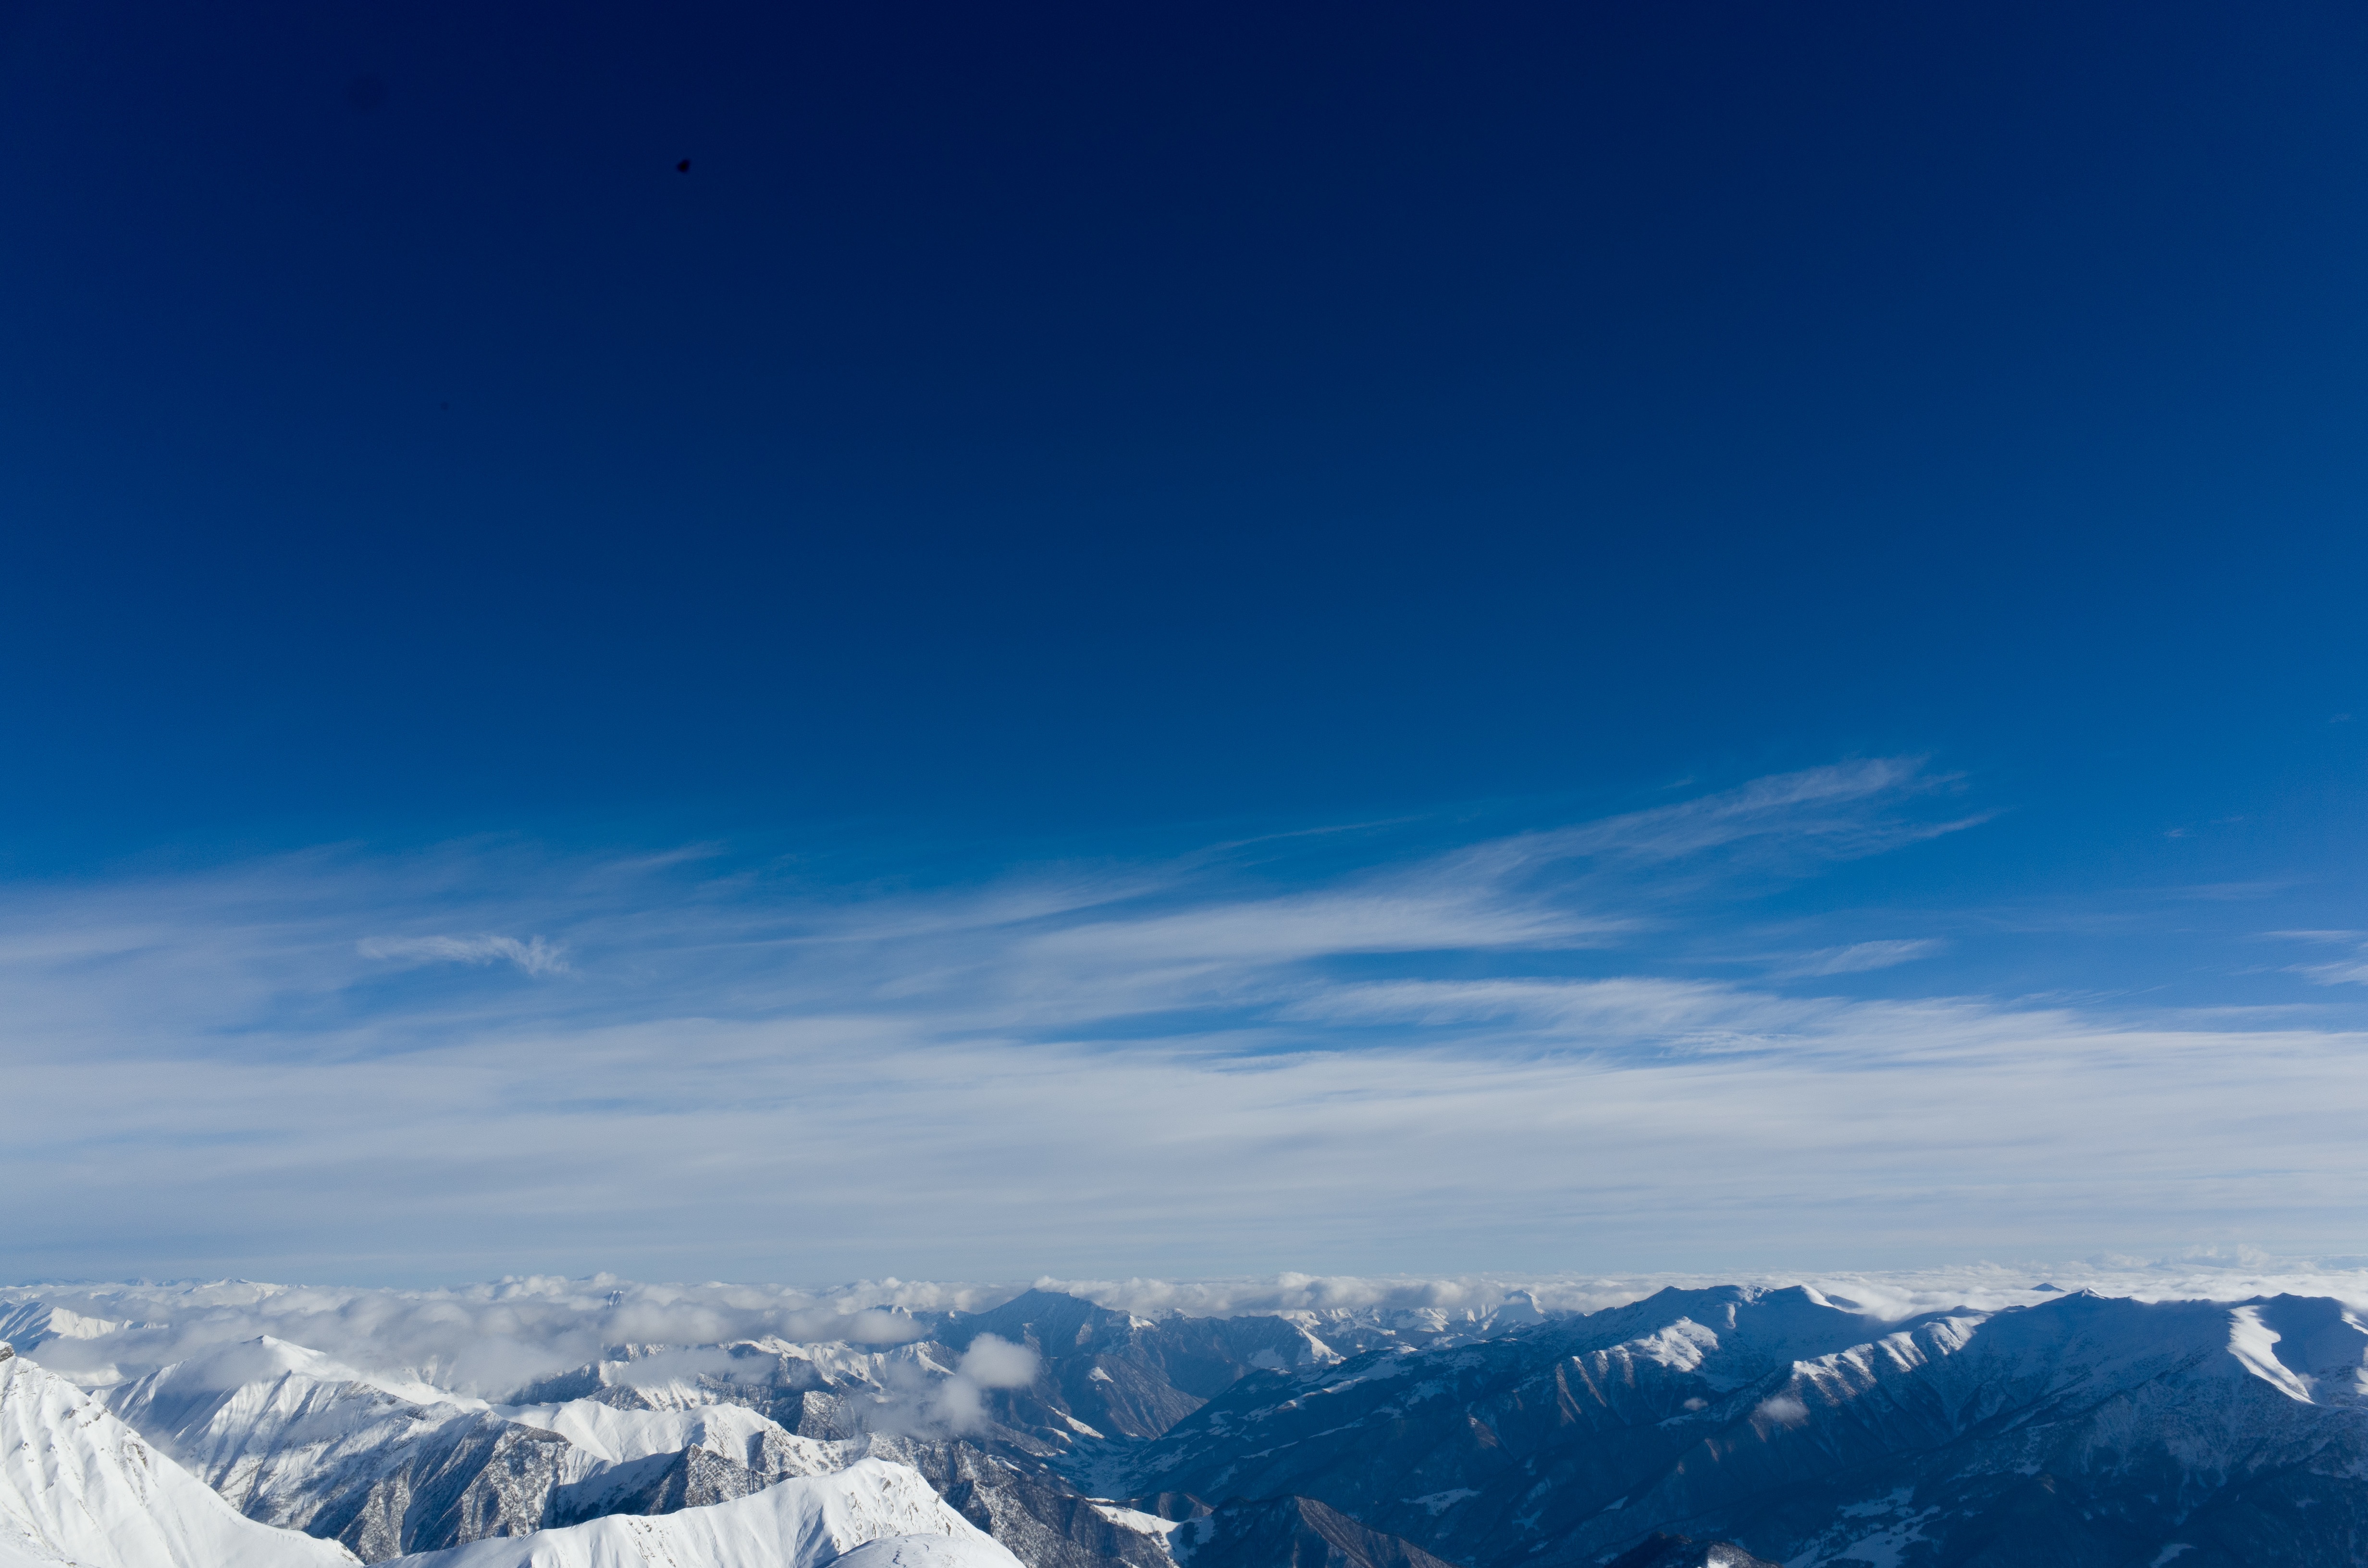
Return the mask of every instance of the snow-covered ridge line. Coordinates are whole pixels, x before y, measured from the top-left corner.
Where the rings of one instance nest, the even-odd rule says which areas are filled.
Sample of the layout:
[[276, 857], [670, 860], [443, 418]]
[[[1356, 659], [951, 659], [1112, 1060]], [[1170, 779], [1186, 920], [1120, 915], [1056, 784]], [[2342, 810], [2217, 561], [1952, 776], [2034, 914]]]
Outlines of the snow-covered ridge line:
[[352, 1568], [359, 1560], [342, 1546], [245, 1518], [215, 1492], [153, 1449], [140, 1436], [64, 1380], [0, 1345], [0, 1562], [67, 1563], [84, 1568]]
[[[251, 1519], [82, 1392], [0, 1342], [0, 1568], [354, 1568], [360, 1560], [342, 1544]], [[1013, 1555], [949, 1506], [916, 1470], [886, 1460], [848, 1453], [827, 1455], [828, 1472], [781, 1481], [738, 1499], [649, 1517], [630, 1515], [595, 1519], [582, 1525], [505, 1534], [402, 1561], [444, 1568], [611, 1568], [660, 1563], [676, 1568], [1022, 1568]], [[268, 1345], [188, 1370], [189, 1379], [252, 1371], [257, 1382], [221, 1391], [233, 1405], [254, 1387], [298, 1392], [309, 1408], [294, 1427], [300, 1439], [318, 1439], [323, 1420], [336, 1427], [338, 1395], [415, 1416], [422, 1414], [364, 1384], [333, 1379], [342, 1369], [302, 1347]], [[627, 1422], [606, 1435], [625, 1459], [657, 1437]], [[743, 1425], [770, 1425], [746, 1412], [735, 1412]], [[693, 1426], [730, 1415], [709, 1410]]]
[[[542, 1376], [598, 1360], [620, 1345], [696, 1346], [761, 1340], [884, 1346], [921, 1339], [936, 1315], [996, 1308], [1030, 1286], [884, 1279], [817, 1289], [718, 1283], [660, 1284], [601, 1275], [572, 1279], [540, 1275], [438, 1290], [347, 1289], [240, 1281], [0, 1286], [0, 1338], [9, 1338], [88, 1386], [130, 1378], [228, 1344], [267, 1336], [311, 1347], [369, 1376], [416, 1381], [458, 1393], [499, 1398]], [[2368, 1268], [2357, 1257], [2327, 1261], [2203, 1257], [1887, 1271], [1724, 1275], [1660, 1274], [1417, 1277], [1281, 1276], [1207, 1280], [1040, 1278], [1034, 1284], [1143, 1317], [1284, 1314], [1321, 1337], [1327, 1323], [1423, 1320], [1434, 1330], [1622, 1306], [1670, 1287], [1806, 1285], [1846, 1308], [1888, 1322], [1961, 1306], [1983, 1311], [2032, 1304], [2078, 1288], [2142, 1301], [2239, 1301], [2283, 1294], [2327, 1297], [2368, 1309]]]
[[[807, 1486], [759, 1507], [757, 1495], [883, 1460], [898, 1463], [1035, 1568], [1174, 1568], [1171, 1523], [1264, 1499], [1227, 1530], [1262, 1553], [1317, 1525], [1405, 1568], [1452, 1561], [1498, 1568], [1597, 1561], [1658, 1526], [1702, 1523], [1806, 1565], [1803, 1548], [1850, 1560], [1877, 1534], [1939, 1529], [1919, 1509], [1940, 1495], [1965, 1520], [2000, 1507], [2087, 1539], [2094, 1561], [2138, 1561], [2165, 1544], [2162, 1487], [2240, 1537], [2290, 1506], [2331, 1540], [2368, 1514], [2368, 1317], [2330, 1296], [2146, 1302], [2049, 1282], [2021, 1284], [2032, 1302], [1883, 1318], [1837, 1290], [1733, 1284], [1663, 1292], [1588, 1315], [1547, 1313], [1528, 1295], [1488, 1311], [1435, 1306], [1301, 1309], [1263, 1316], [1139, 1315], [1037, 1290], [985, 1312], [913, 1315], [929, 1337], [894, 1346], [763, 1339], [688, 1347], [632, 1344], [493, 1405], [384, 1376], [365, 1378], [321, 1353], [263, 1335], [101, 1388], [97, 1399], [256, 1520], [338, 1540], [370, 1562], [465, 1549], [454, 1568], [591, 1568], [746, 1555], [757, 1548], [716, 1520], [798, 1518]], [[944, 1547], [908, 1544], [884, 1553], [911, 1568], [952, 1568]], [[1821, 1501], [1803, 1518], [1768, 1515], [1761, 1503], [1810, 1489]], [[852, 1538], [796, 1529], [813, 1568]], [[1205, 1568], [1274, 1568], [1259, 1556]]]
[[944, 1503], [917, 1472], [904, 1465], [867, 1458], [830, 1475], [785, 1481], [744, 1498], [656, 1517], [611, 1517], [526, 1536], [484, 1540], [453, 1549], [394, 1559], [404, 1568], [617, 1568], [638, 1563], [666, 1564], [667, 1568], [820, 1568], [835, 1562], [852, 1568], [1022, 1568], [1016, 1557]]

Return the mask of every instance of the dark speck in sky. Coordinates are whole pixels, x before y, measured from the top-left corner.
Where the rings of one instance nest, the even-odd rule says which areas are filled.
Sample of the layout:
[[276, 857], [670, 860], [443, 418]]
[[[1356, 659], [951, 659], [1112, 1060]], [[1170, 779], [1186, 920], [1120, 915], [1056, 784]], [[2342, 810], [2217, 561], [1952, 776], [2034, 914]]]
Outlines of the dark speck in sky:
[[687, 174], [690, 165], [690, 161], [687, 158], [677, 162], [675, 166], [677, 172]]

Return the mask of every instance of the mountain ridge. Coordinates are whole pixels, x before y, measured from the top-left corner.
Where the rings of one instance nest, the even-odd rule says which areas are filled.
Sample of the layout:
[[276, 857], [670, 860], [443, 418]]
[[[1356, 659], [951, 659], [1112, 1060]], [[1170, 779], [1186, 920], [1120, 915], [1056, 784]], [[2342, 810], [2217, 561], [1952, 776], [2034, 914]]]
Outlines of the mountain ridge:
[[[2131, 1568], [2173, 1548], [2182, 1568], [2352, 1563], [2368, 1529], [2368, 1328], [2343, 1301], [2283, 1293], [2235, 1301], [2140, 1301], [2077, 1290], [2000, 1309], [1933, 1310], [1885, 1320], [1807, 1286], [1676, 1287], [1587, 1314], [1495, 1310], [1484, 1319], [1365, 1317], [1326, 1340], [1301, 1315], [1148, 1316], [1039, 1289], [978, 1312], [919, 1312], [887, 1323], [908, 1342], [634, 1343], [488, 1402], [388, 1374], [366, 1374], [268, 1335], [102, 1386], [98, 1396], [254, 1517], [358, 1543], [370, 1560], [620, 1518], [678, 1518], [871, 1460], [909, 1466], [948, 1507], [1036, 1568], [1173, 1568], [1223, 1531], [1244, 1568], [1320, 1555], [1336, 1565], [1594, 1568], [1658, 1536], [1803, 1566], [1873, 1561], [1905, 1568], [2059, 1563]], [[75, 1340], [77, 1354], [145, 1344], [150, 1324]]]

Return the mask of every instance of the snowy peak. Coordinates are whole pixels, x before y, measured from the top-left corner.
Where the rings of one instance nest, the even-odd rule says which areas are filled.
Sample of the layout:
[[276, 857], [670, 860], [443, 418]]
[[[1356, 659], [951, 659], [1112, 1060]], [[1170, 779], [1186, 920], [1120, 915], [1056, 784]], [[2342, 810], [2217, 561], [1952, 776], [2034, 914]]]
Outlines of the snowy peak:
[[129, 1320], [116, 1320], [82, 1313], [39, 1300], [0, 1303], [0, 1343], [11, 1344], [19, 1354], [29, 1354], [55, 1339], [94, 1339], [144, 1325]]
[[2368, 1324], [2342, 1303], [2328, 1300], [2282, 1295], [2240, 1304], [2229, 1312], [2228, 1351], [2249, 1371], [2295, 1399], [2313, 1403], [2368, 1405]]
[[171, 1462], [88, 1396], [20, 1355], [0, 1359], [0, 1551], [36, 1562], [69, 1563], [87, 1568], [350, 1568], [358, 1560], [341, 1546], [262, 1525], [243, 1517], [211, 1489]]
[[[1032, 1568], [1593, 1568], [1651, 1544], [1653, 1566], [2096, 1562], [2357, 1568], [2345, 1542], [2368, 1536], [2368, 1324], [2340, 1301], [2301, 1296], [2150, 1302], [2075, 1290], [2038, 1303], [1880, 1321], [1806, 1287], [1677, 1289], [1588, 1315], [1552, 1315], [1511, 1299], [1481, 1312], [1429, 1307], [1200, 1318], [1137, 1315], [1051, 1290], [1028, 1291], [986, 1312], [927, 1312], [894, 1325], [922, 1337], [805, 1344], [770, 1335], [707, 1345], [620, 1344], [495, 1406], [266, 1335], [223, 1345], [104, 1390], [99, 1401], [140, 1427], [154, 1466], [177, 1457], [254, 1523], [301, 1528], [376, 1562], [407, 1553], [446, 1568], [728, 1562], [735, 1568], [1010, 1568], [977, 1549], [983, 1528]], [[37, 1326], [84, 1365], [137, 1364], [191, 1333], [115, 1330], [72, 1337], [52, 1309]], [[967, 1537], [880, 1501], [915, 1484], [964, 1521]], [[17, 1568], [36, 1533], [0, 1534], [0, 1568]], [[906, 1479], [839, 1494], [885, 1460]]]
[[849, 1568], [1022, 1568], [1017, 1559], [947, 1505], [916, 1470], [867, 1458], [833, 1475], [786, 1481], [747, 1497], [655, 1517], [614, 1517], [518, 1538], [489, 1539], [448, 1551], [398, 1559], [404, 1568], [818, 1568], [844, 1561]]
[[268, 1337], [216, 1349], [104, 1392], [108, 1404], [256, 1519], [340, 1540], [367, 1561], [458, 1545], [487, 1536], [522, 1534], [614, 1513], [663, 1513], [744, 1497], [786, 1477], [834, 1471], [848, 1460], [845, 1446], [794, 1436], [764, 1414], [676, 1377], [658, 1360], [655, 1391], [594, 1382], [595, 1396], [500, 1409], [395, 1380], [365, 1378], [315, 1352]]
[[1371, 1353], [1322, 1370], [1243, 1381], [1133, 1456], [1128, 1489], [1214, 1497], [1303, 1494], [1447, 1559], [1501, 1567], [1594, 1563], [1655, 1532], [1725, 1540], [1793, 1562], [1953, 1561], [1941, 1544], [1995, 1517], [2025, 1520], [2026, 1561], [2140, 1561], [2177, 1541], [2160, 1533], [2179, 1519], [2214, 1513], [2231, 1532], [2266, 1528], [2264, 1509], [2303, 1508], [2330, 1542], [2368, 1523], [2368, 1434], [2357, 1396], [2368, 1332], [2340, 1302], [2295, 1298], [2151, 1303], [2075, 1293], [2032, 1307], [1939, 1313], [1884, 1325], [1803, 1290], [1666, 1291], [1637, 1303], [1482, 1342]]
[[313, 1385], [366, 1389], [408, 1404], [483, 1410], [484, 1402], [457, 1395], [416, 1380], [360, 1371], [315, 1350], [268, 1335], [217, 1346], [136, 1380], [130, 1385], [142, 1391], [136, 1397], [149, 1403], [168, 1402], [195, 1404], [209, 1398], [262, 1387], [288, 1385], [302, 1389]]
[[701, 1447], [719, 1455], [743, 1458], [774, 1448], [803, 1457], [806, 1465], [793, 1473], [820, 1473], [839, 1468], [838, 1457], [845, 1444], [797, 1437], [760, 1412], [736, 1403], [715, 1403], [630, 1409], [592, 1398], [549, 1404], [502, 1406], [495, 1410], [503, 1418], [559, 1435], [589, 1462], [610, 1465]]

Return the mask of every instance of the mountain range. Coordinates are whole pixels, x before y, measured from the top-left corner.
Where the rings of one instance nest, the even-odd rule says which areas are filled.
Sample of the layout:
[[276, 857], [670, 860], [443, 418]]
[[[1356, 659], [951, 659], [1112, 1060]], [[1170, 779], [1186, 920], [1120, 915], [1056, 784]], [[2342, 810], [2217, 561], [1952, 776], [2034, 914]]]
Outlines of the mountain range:
[[[1809, 1287], [1670, 1290], [1596, 1312], [1553, 1312], [1519, 1298], [1480, 1312], [1353, 1310], [1144, 1315], [1039, 1289], [981, 1311], [872, 1312], [849, 1336], [616, 1343], [579, 1364], [470, 1392], [442, 1365], [363, 1368], [270, 1335], [191, 1346], [165, 1324], [16, 1293], [0, 1320], [21, 1353], [0, 1364], [0, 1558], [107, 1568], [398, 1562], [458, 1568], [664, 1562], [689, 1568], [811, 1568], [861, 1552], [870, 1568], [1370, 1568], [2025, 1567], [2334, 1568], [2368, 1560], [2368, 1328], [2347, 1303], [2326, 1296], [2150, 1301], [2070, 1291], [2001, 1309], [1964, 1307], [1887, 1319]], [[72, 1362], [74, 1381], [32, 1364], [48, 1348]]]

